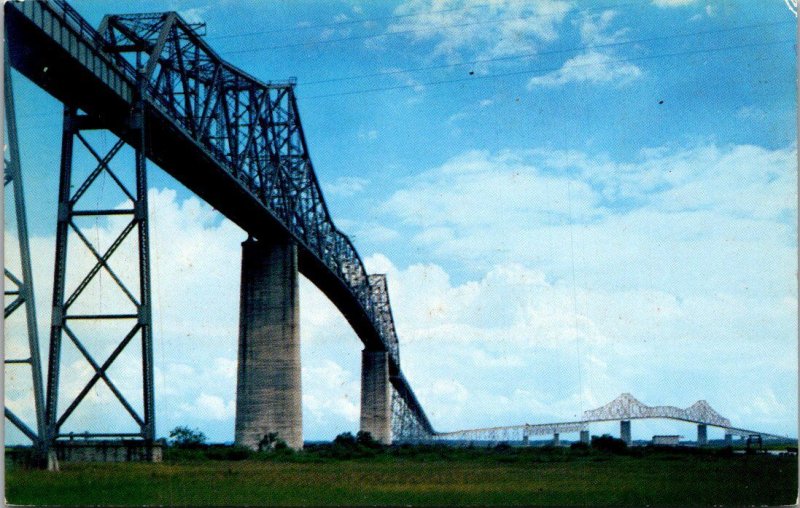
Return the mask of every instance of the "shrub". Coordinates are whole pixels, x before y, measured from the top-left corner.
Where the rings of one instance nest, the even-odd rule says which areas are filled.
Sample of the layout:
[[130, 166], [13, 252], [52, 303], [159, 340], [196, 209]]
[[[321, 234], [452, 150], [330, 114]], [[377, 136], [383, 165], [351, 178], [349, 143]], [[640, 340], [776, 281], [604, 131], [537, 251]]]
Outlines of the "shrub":
[[607, 434], [600, 436], [592, 436], [591, 443], [591, 447], [596, 450], [610, 453], [619, 454], [624, 453], [627, 449], [627, 444], [624, 440], [613, 437]]
[[258, 445], [258, 451], [260, 452], [264, 451], [279, 450], [283, 450], [288, 448], [288, 446], [284, 440], [282, 440], [276, 432], [270, 432], [262, 437], [262, 438]]
[[358, 431], [355, 438], [356, 443], [367, 448], [374, 449], [380, 449], [384, 446], [373, 438], [370, 432], [366, 431]]
[[351, 432], [345, 432], [347, 433], [342, 433], [336, 436], [333, 442], [333, 446], [337, 446], [351, 449], [355, 447], [357, 443], [356, 438]]
[[573, 450], [577, 450], [584, 451], [589, 449], [589, 445], [586, 443], [580, 441], [576, 441], [576, 442], [571, 443], [570, 448]]
[[207, 439], [204, 433], [197, 429], [191, 429], [186, 426], [179, 426], [171, 430], [169, 436], [170, 437], [169, 441], [172, 446], [179, 448], [200, 448], [204, 447]]
[[494, 446], [494, 450], [496, 451], [503, 452], [507, 452], [511, 450], [512, 448], [508, 442], [500, 442]]

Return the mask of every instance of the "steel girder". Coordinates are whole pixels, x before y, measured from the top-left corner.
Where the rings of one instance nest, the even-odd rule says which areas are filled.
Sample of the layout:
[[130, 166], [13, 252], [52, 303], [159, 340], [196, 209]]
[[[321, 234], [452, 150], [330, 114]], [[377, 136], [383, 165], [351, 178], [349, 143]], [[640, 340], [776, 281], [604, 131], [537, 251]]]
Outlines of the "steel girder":
[[35, 423], [31, 425], [5, 405], [4, 410], [6, 418], [32, 441], [39, 453], [45, 453], [45, 439], [44, 398], [33, 282], [25, 203], [14, 102], [13, 90], [8, 53], [8, 45], [6, 43], [4, 59], [4, 89], [5, 129], [7, 138], [6, 153], [4, 160], [4, 188], [12, 187], [13, 191], [20, 262], [20, 273], [16, 274], [5, 267], [4, 294], [6, 301], [3, 318], [8, 319], [16, 310], [24, 309], [26, 330], [27, 356], [22, 358], [9, 358], [6, 353], [4, 360], [4, 371], [27, 366], [30, 370]]

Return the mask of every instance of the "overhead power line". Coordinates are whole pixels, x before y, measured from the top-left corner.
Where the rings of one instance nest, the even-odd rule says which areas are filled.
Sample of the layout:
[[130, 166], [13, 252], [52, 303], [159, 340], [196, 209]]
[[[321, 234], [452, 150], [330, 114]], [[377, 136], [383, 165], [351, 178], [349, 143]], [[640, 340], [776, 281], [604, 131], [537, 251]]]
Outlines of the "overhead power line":
[[[372, 93], [413, 88], [424, 86], [434, 86], [455, 83], [491, 79], [514, 76], [551, 72], [560, 70], [562, 66], [556, 67], [533, 69], [496, 74], [441, 80], [410, 84], [356, 90], [326, 94], [306, 96], [303, 100], [315, 99]], [[621, 63], [679, 56], [685, 56], [699, 54], [705, 54], [732, 50], [791, 43], [795, 43], [795, 39], [785, 39], [783, 40], [701, 49], [669, 53], [665, 53], [605, 61], [604, 64]], [[581, 64], [574, 67], [592, 67], [600, 64]]]
[[745, 25], [728, 28], [669, 35], [594, 45], [581, 45], [563, 49], [528, 53], [498, 57], [479, 59], [455, 63], [435, 65], [431, 66], [383, 71], [379, 72], [352, 76], [347, 76], [302, 82], [303, 85], [314, 85], [335, 82], [348, 81], [373, 77], [402, 74], [421, 71], [434, 70], [487, 63], [561, 54], [596, 49], [605, 49], [633, 44], [646, 43], [688, 37], [716, 34], [740, 30], [795, 23], [791, 21], [777, 21], [775, 22]]

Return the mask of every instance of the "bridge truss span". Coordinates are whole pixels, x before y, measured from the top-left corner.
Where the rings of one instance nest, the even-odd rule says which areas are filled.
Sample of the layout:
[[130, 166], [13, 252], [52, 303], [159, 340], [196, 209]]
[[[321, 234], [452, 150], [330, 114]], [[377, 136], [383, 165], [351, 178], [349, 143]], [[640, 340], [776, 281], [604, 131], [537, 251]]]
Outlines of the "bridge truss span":
[[785, 436], [734, 427], [728, 418], [723, 417], [704, 400], [700, 400], [684, 409], [673, 406], [649, 406], [641, 402], [629, 393], [623, 393], [612, 401], [598, 408], [584, 411], [581, 420], [563, 422], [492, 427], [488, 428], [470, 429], [435, 434], [432, 439], [436, 441], [483, 442], [493, 443], [515, 441], [525, 441], [529, 436], [540, 435], [557, 435], [567, 433], [581, 433], [582, 440], [588, 439], [588, 430], [591, 423], [616, 421], [625, 422], [636, 419], [667, 419], [688, 422], [722, 429], [726, 435], [749, 436], [756, 435], [770, 439], [785, 439]]
[[[95, 30], [64, 0], [23, 2], [7, 2], [4, 7], [11, 65], [72, 110], [81, 112], [82, 121], [90, 128], [105, 128], [133, 147], [139, 147], [144, 155], [254, 237], [288, 236], [297, 245], [299, 270], [340, 309], [368, 350], [388, 352], [390, 381], [404, 418], [415, 423], [401, 427], [434, 431], [400, 368], [398, 340], [391, 311], [385, 274], [369, 274], [351, 240], [334, 225], [312, 163], [301, 121], [293, 80], [266, 83], [227, 63], [202, 39], [197, 30], [174, 12], [106, 16]], [[134, 109], [140, 113], [142, 129], [130, 128]], [[153, 439], [153, 426], [150, 418], [141, 437]], [[149, 280], [143, 280], [144, 287], [149, 293]]]
[[652, 418], [660, 418], [687, 421], [688, 422], [700, 423], [723, 428], [732, 427], [729, 419], [723, 417], [718, 413], [704, 400], [697, 401], [685, 410], [674, 406], [647, 406], [628, 393], [624, 393], [605, 405], [595, 409], [584, 411], [583, 416], [583, 421], [608, 421]]

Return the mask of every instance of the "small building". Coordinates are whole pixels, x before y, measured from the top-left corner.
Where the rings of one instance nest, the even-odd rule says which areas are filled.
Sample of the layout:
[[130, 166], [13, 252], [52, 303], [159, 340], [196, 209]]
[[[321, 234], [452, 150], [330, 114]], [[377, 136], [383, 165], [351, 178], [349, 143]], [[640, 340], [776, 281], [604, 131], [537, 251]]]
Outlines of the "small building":
[[652, 439], [652, 444], [656, 446], [678, 446], [681, 436], [677, 435], [654, 435]]

